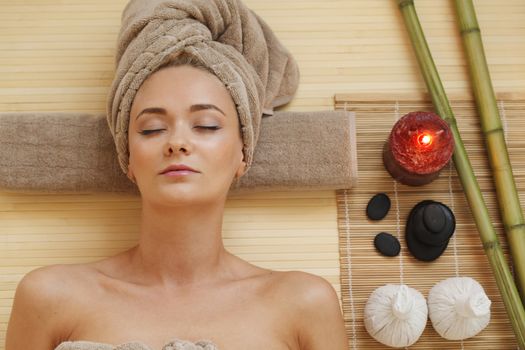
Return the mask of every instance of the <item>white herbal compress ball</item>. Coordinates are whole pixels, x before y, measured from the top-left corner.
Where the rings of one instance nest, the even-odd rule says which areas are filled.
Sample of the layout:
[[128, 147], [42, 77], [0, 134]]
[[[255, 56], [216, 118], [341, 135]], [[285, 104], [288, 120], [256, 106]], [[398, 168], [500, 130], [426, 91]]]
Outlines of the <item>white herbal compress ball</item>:
[[422, 294], [418, 291], [405, 285], [393, 285], [389, 284], [378, 288], [371, 294], [365, 306], [364, 313], [364, 321], [367, 332], [380, 343], [393, 347], [404, 347], [412, 345], [419, 339], [426, 325], [428, 312], [426, 301]]
[[429, 292], [428, 299], [429, 316], [433, 326], [438, 333], [444, 338], [450, 340], [462, 340], [473, 336], [477, 334], [487, 326], [490, 320], [490, 310], [491, 302], [485, 293], [481, 285], [473, 279], [468, 277], [453, 277], [442, 281], [435, 285]]

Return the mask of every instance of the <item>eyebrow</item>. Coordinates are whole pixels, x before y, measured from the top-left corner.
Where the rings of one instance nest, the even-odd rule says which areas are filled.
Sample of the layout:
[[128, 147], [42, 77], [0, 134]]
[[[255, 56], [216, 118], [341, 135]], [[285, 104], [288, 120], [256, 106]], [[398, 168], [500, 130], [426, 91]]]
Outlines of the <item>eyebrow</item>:
[[217, 106], [212, 104], [195, 104], [190, 107], [190, 112], [192, 112], [209, 109], [213, 109], [218, 111], [225, 116], [227, 115]]
[[[212, 104], [195, 104], [191, 106], [190, 107], [190, 112], [195, 112], [197, 111], [211, 109], [216, 110], [225, 116], [227, 115], [217, 106]], [[161, 114], [166, 115], [167, 113], [166, 109], [158, 107], [148, 107], [150, 108], [146, 108], [139, 113], [136, 118], [137, 120], [142, 114], [146, 113], [155, 114]]]
[[147, 113], [154, 114], [166, 114], [166, 110], [164, 108], [156, 107], [151, 107], [143, 110], [137, 115], [136, 120], [143, 114]]

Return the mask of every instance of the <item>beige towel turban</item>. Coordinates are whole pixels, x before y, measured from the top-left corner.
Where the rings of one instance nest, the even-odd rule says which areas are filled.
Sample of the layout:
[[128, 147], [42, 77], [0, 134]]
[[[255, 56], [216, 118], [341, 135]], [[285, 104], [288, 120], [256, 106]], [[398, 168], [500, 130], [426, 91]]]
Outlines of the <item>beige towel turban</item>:
[[254, 148], [257, 142], [262, 114], [271, 114], [274, 108], [290, 101], [297, 88], [299, 75], [297, 66], [290, 54], [279, 42], [267, 24], [238, 0], [131, 0], [124, 10], [116, 58], [117, 65], [116, 74], [109, 94], [107, 115], [109, 126], [115, 142], [120, 166], [127, 173], [129, 153], [127, 136], [130, 110], [136, 92], [149, 75], [176, 55], [183, 53], [191, 56], [214, 72], [230, 92], [237, 109], [242, 130], [244, 159], [248, 168], [252, 165]]

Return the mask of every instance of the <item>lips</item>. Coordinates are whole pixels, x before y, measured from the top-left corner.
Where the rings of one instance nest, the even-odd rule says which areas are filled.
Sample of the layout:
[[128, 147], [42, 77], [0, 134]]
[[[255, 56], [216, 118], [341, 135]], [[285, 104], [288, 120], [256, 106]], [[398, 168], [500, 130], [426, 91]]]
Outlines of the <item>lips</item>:
[[186, 172], [191, 171], [189, 172], [194, 172], [198, 173], [198, 171], [186, 165], [182, 164], [173, 164], [164, 169], [160, 174], [165, 174], [169, 172], [178, 172], [176, 171]]

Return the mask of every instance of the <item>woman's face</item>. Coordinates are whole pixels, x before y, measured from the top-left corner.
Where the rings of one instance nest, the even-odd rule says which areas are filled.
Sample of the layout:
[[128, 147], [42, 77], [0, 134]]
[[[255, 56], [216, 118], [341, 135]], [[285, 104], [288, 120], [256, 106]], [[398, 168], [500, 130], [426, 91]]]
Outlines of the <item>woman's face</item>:
[[[209, 203], [225, 197], [235, 176], [243, 176], [245, 167], [242, 150], [243, 145], [240, 133], [237, 112], [231, 96], [219, 79], [210, 73], [190, 66], [185, 65], [164, 68], [151, 75], [138, 90], [131, 109], [128, 135], [130, 156], [129, 161], [129, 175], [134, 177], [143, 199], [165, 205], [175, 205], [183, 203]], [[170, 174], [162, 174], [164, 169], [175, 164], [191, 167], [195, 172]]]

